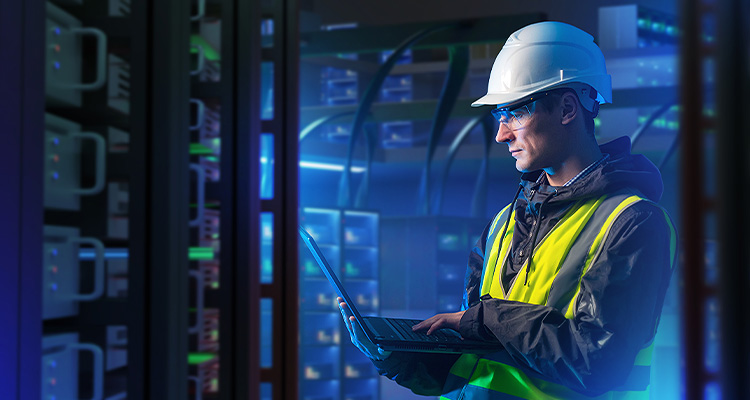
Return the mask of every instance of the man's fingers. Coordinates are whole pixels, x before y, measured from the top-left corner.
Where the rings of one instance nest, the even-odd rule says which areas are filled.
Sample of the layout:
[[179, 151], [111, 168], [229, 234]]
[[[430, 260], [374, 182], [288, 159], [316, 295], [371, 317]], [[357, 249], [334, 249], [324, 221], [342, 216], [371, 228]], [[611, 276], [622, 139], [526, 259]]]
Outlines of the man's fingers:
[[347, 326], [348, 330], [349, 328], [350, 336], [353, 342], [359, 342], [359, 340], [354, 323], [354, 317], [352, 316], [346, 319]]
[[[339, 303], [339, 308], [341, 312], [345, 325], [347, 329], [350, 333], [350, 336], [354, 335], [353, 326], [350, 320], [350, 319], [355, 318], [354, 317], [350, 315], [346, 308], [346, 303], [342, 301], [340, 302]], [[342, 298], [338, 298], [339, 301]]]
[[346, 328], [351, 331], [348, 320], [348, 318], [346, 315], [345, 311], [340, 307], [341, 314], [345, 324]]
[[412, 326], [412, 331], [417, 331], [430, 328], [436, 319], [437, 316], [433, 316]]
[[442, 326], [442, 319], [438, 316], [433, 316], [433, 317], [414, 325], [412, 328], [413, 331], [427, 330], [426, 334], [429, 335], [433, 332], [438, 329]]
[[337, 301], [339, 304], [339, 308], [350, 336], [352, 343], [366, 355], [370, 358], [377, 359], [382, 359], [379, 355], [387, 357], [390, 355], [390, 352], [381, 351], [378, 347], [371, 343], [362, 330], [362, 328], [357, 324], [356, 319], [350, 312], [346, 303], [341, 297], [337, 297]]
[[434, 321], [436, 322], [432, 324], [426, 334], [429, 335], [430, 335], [435, 331], [439, 329], [442, 325], [442, 320], [437, 320], [439, 321]]

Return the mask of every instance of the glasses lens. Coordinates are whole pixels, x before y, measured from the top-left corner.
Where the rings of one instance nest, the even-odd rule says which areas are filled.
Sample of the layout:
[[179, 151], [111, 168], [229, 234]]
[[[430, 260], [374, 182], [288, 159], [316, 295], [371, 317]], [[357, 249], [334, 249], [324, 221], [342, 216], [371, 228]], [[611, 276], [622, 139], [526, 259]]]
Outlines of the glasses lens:
[[533, 113], [534, 103], [529, 103], [509, 110], [508, 108], [497, 108], [492, 110], [493, 115], [499, 123], [504, 124], [511, 129], [517, 129], [525, 125], [529, 120]]
[[508, 123], [510, 119], [510, 115], [508, 111], [497, 108], [491, 111], [492, 114], [498, 122], [505, 124], [507, 124]]

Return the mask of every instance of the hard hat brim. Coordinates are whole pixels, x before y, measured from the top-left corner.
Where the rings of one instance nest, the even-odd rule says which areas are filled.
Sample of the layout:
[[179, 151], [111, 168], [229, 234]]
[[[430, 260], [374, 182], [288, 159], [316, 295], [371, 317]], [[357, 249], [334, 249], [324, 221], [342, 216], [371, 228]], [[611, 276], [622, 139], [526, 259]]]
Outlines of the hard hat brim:
[[531, 95], [532, 93], [526, 93], [522, 94], [488, 94], [478, 99], [471, 104], [472, 107], [479, 107], [487, 105], [494, 106], [501, 106], [513, 103]]
[[604, 88], [598, 94], [597, 100], [600, 104], [612, 102], [611, 83], [611, 75], [602, 75], [600, 76], [588, 76], [554, 82], [537, 88], [533, 91], [497, 93], [489, 93], [473, 102], [470, 106], [477, 107], [488, 105], [502, 107], [516, 102], [533, 95], [544, 91], [567, 86], [572, 83], [583, 83], [595, 88]]

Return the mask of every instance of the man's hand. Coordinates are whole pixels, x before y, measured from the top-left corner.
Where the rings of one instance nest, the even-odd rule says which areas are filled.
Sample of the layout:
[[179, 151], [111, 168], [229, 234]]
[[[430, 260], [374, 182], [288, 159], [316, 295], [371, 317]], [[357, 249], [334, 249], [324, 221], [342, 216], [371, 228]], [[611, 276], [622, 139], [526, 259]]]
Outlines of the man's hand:
[[412, 331], [419, 331], [427, 329], [426, 335], [429, 335], [438, 329], [448, 328], [458, 332], [459, 330], [460, 321], [465, 311], [461, 311], [454, 313], [448, 313], [438, 314], [413, 326]]
[[352, 343], [364, 354], [371, 359], [378, 360], [383, 360], [390, 356], [391, 352], [382, 349], [371, 342], [364, 333], [364, 332], [355, 319], [347, 305], [342, 298], [338, 297], [337, 300], [345, 324], [349, 332]]

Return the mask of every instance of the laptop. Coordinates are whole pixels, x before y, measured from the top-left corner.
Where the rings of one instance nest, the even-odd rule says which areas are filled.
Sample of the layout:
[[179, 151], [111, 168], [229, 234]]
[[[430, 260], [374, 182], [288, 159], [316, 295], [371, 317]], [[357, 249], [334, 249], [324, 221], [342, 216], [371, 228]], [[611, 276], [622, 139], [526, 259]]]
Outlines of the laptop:
[[299, 226], [300, 235], [325, 275], [340, 297], [346, 302], [355, 318], [369, 340], [384, 350], [393, 351], [425, 352], [432, 353], [492, 353], [504, 349], [500, 343], [461, 339], [459, 333], [450, 329], [441, 329], [427, 336], [425, 331], [414, 333], [410, 327], [422, 321], [415, 319], [409, 319], [378, 317], [363, 317], [339, 280], [312, 237], [303, 227]]

